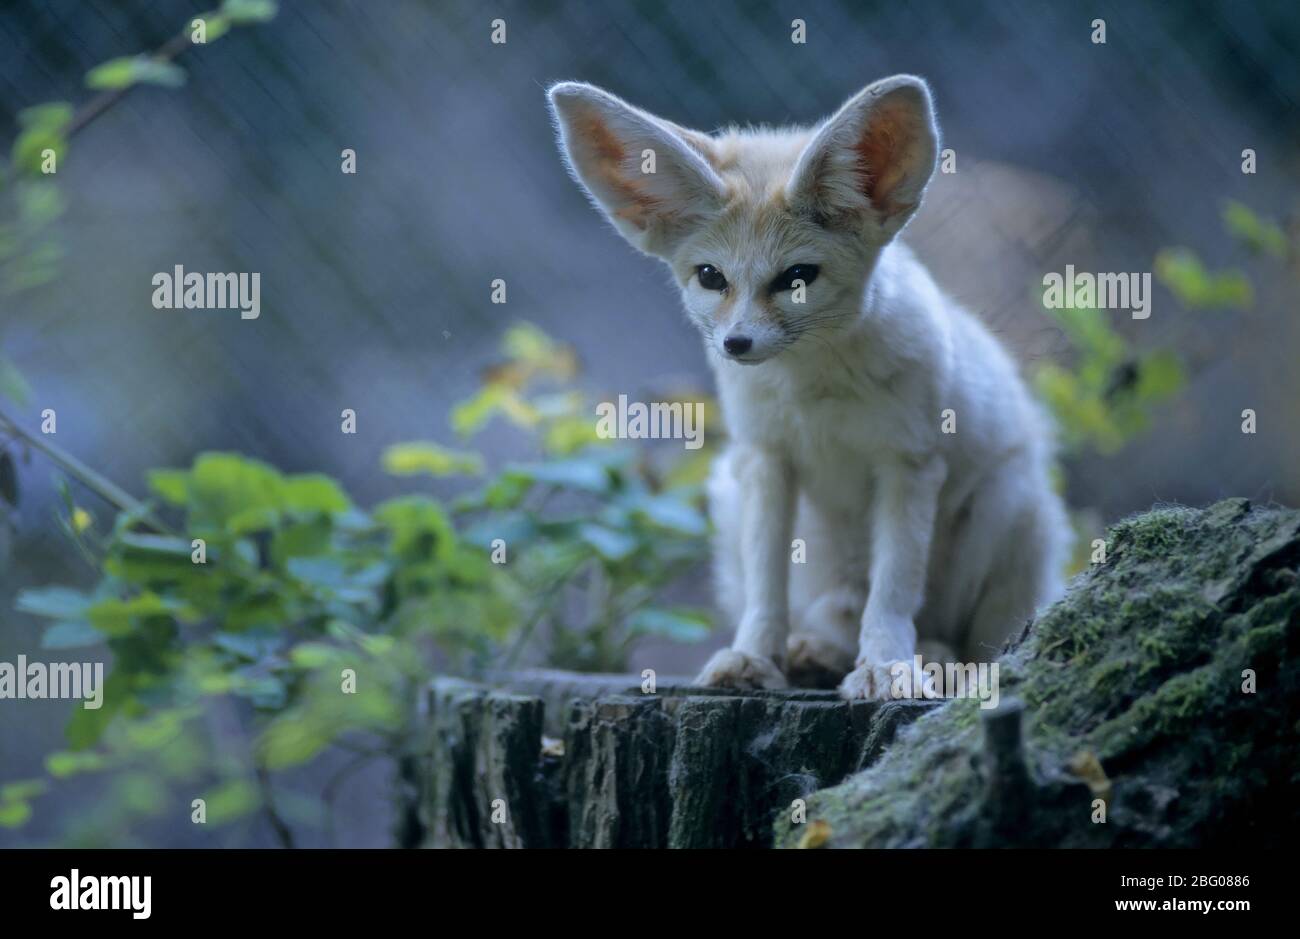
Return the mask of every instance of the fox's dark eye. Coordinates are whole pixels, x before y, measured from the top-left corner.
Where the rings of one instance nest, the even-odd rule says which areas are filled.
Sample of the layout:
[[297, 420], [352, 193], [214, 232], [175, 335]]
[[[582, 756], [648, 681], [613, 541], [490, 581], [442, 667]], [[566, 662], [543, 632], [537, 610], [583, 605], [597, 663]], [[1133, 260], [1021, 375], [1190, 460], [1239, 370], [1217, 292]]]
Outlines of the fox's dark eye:
[[697, 273], [701, 286], [708, 290], [721, 291], [727, 287], [727, 281], [721, 272], [711, 265], [704, 264], [697, 267]]
[[790, 267], [778, 276], [772, 283], [770, 288], [772, 292], [779, 292], [793, 289], [794, 281], [801, 280], [805, 286], [810, 285], [817, 278], [820, 268], [816, 265], [801, 264]]

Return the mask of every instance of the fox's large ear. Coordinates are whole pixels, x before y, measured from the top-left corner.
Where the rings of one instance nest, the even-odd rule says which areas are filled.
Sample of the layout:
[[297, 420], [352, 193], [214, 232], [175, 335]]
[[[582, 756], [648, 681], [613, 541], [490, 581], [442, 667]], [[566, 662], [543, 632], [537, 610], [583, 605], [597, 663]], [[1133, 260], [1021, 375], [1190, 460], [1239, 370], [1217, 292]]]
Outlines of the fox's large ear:
[[930, 92], [922, 78], [900, 74], [871, 84], [853, 97], [818, 130], [798, 160], [786, 193], [792, 205], [806, 207], [827, 224], [860, 227], [865, 220], [872, 220], [887, 239], [896, 234], [914, 213], [935, 168], [938, 140]]
[[548, 95], [563, 151], [572, 174], [623, 235], [638, 249], [661, 256], [669, 254], [675, 241], [722, 205], [724, 185], [708, 160], [709, 138], [655, 117], [592, 85], [567, 82], [551, 86]]

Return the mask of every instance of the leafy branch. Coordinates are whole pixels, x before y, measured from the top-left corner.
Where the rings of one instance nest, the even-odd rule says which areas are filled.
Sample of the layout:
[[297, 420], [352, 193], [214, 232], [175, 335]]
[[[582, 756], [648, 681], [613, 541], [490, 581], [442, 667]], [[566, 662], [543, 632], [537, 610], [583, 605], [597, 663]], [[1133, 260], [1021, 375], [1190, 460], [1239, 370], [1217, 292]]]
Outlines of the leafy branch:
[[[189, 468], [153, 470], [148, 477], [150, 502], [130, 502], [104, 534], [82, 526], [100, 580], [89, 592], [57, 585], [21, 593], [17, 608], [48, 620], [42, 644], [53, 649], [108, 645], [115, 661], [100, 711], [78, 711], [68, 726], [69, 750], [49, 756], [46, 767], [55, 779], [84, 772], [106, 773], [122, 791], [116, 812], [76, 838], [113, 843], [128, 833], [132, 820], [174, 803], [158, 793], [158, 786], [208, 787], [225, 823], [259, 811], [283, 845], [296, 844], [302, 799], [273, 796], [274, 774], [305, 764], [333, 746], [398, 762], [413, 749], [415, 695], [434, 669], [476, 672], [531, 653], [557, 665], [621, 669], [632, 642], [649, 633], [689, 642], [706, 634], [709, 619], [700, 611], [655, 605], [657, 595], [703, 559], [705, 523], [697, 468], [701, 451], [665, 450], [666, 464], [630, 446], [594, 439], [592, 404], [569, 383], [576, 377], [572, 351], [522, 324], [505, 333], [505, 361], [490, 372], [483, 390], [451, 412], [465, 441], [497, 416], [512, 421], [540, 444], [542, 458], [489, 473], [480, 454], [423, 441], [396, 444], [384, 452], [381, 463], [398, 480], [462, 480], [463, 495], [446, 502], [423, 492], [399, 495], [364, 510], [334, 480], [320, 473], [290, 474], [233, 453], [201, 453]], [[253, 742], [246, 758], [224, 761], [202, 719], [218, 701], [234, 707]], [[338, 778], [329, 782], [319, 804], [327, 835]], [[575, 615], [576, 596], [593, 599], [585, 614]]]
[[[18, 115], [20, 131], [11, 148], [9, 174], [0, 167], [0, 184], [11, 183], [0, 191], [0, 298], [12, 298], [51, 281], [63, 253], [55, 235], [55, 225], [63, 210], [63, 199], [52, 179], [72, 137], [106, 113], [137, 85], [154, 84], [177, 88], [186, 76], [172, 61], [192, 45], [214, 41], [234, 27], [269, 21], [277, 13], [275, 0], [225, 0], [218, 9], [191, 20], [187, 27], [153, 53], [109, 61], [88, 72], [85, 84], [99, 92], [77, 111], [67, 102], [53, 102], [27, 108]], [[149, 506], [49, 440], [24, 430], [14, 418], [0, 409], [0, 508], [18, 505], [17, 464], [8, 445], [18, 441], [28, 453], [34, 450], [120, 512], [116, 531], [128, 534], [142, 525], [164, 536], [170, 532]], [[17, 827], [31, 815], [31, 801], [47, 789], [45, 780], [25, 780], [0, 786], [0, 827]], [[24, 407], [33, 391], [18, 368], [0, 354], [0, 398]], [[52, 754], [47, 762], [52, 777], [99, 768], [106, 763], [101, 753]], [[63, 647], [83, 642], [92, 625], [82, 622], [64, 622], [46, 633], [47, 646]], [[64, 525], [88, 559], [92, 550], [85, 538], [91, 523], [89, 514], [74, 507], [65, 491], [70, 517]], [[120, 778], [122, 804], [150, 804], [148, 777]], [[84, 737], [95, 719], [80, 716], [98, 712], [79, 712], [69, 737]], [[144, 651], [127, 643], [120, 651], [127, 655]]]

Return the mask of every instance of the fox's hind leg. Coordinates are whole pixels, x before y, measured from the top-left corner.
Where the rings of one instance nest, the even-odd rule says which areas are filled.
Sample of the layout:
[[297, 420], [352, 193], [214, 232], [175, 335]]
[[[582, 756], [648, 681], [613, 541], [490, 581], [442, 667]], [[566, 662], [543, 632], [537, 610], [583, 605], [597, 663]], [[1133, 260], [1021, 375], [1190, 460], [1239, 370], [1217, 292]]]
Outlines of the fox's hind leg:
[[1007, 638], [1044, 607], [1057, 599], [1063, 591], [1062, 576], [1073, 536], [1065, 507], [1053, 491], [1045, 485], [1035, 493], [1024, 498], [1003, 538], [996, 562], [990, 570], [970, 619], [970, 628], [963, 641], [963, 650], [969, 662], [990, 661], [999, 654]]
[[1052, 491], [1045, 467], [1029, 455], [1015, 458], [979, 485], [954, 515], [945, 522], [946, 533], [934, 555], [927, 604], [916, 624], [921, 638], [944, 641], [965, 662], [987, 662], [996, 658], [1006, 638], [1022, 626], [1041, 604], [1052, 601], [1061, 593], [1061, 572], [1068, 553], [1071, 534], [1068, 517], [1058, 496]]

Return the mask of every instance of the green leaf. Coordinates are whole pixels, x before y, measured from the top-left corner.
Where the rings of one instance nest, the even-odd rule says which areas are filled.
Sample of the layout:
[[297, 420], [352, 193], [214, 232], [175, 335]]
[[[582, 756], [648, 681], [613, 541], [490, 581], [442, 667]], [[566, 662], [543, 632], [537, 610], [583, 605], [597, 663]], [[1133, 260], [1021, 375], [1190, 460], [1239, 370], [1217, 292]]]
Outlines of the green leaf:
[[1226, 200], [1222, 215], [1224, 224], [1228, 232], [1243, 242], [1251, 252], [1266, 253], [1279, 258], [1286, 257], [1288, 242], [1285, 232], [1276, 224], [1259, 216], [1244, 204], [1235, 200]]
[[116, 536], [105, 562], [105, 570], [132, 585], [159, 587], [181, 583], [206, 576], [206, 567], [193, 563], [191, 541], [180, 537], [131, 532], [122, 532]]
[[300, 668], [309, 669], [315, 669], [323, 667], [334, 661], [338, 655], [338, 650], [334, 647], [323, 643], [313, 642], [305, 642], [297, 645], [290, 652], [290, 660]]
[[296, 715], [282, 717], [270, 725], [259, 740], [259, 747], [266, 769], [279, 770], [305, 763], [330, 744], [331, 733], [315, 721]]
[[284, 566], [291, 558], [313, 556], [327, 553], [331, 547], [332, 526], [329, 519], [318, 516], [304, 521], [293, 522], [277, 530], [271, 543], [271, 557], [277, 566]]
[[106, 728], [119, 711], [129, 702], [135, 700], [131, 679], [114, 670], [105, 680], [102, 695], [103, 705], [97, 709], [75, 708], [65, 728], [65, 736], [72, 750], [84, 750], [98, 742]]
[[18, 125], [24, 129], [43, 127], [62, 132], [73, 118], [74, 112], [72, 105], [67, 102], [52, 102], [23, 109], [17, 113]]
[[481, 495], [482, 502], [488, 508], [498, 510], [512, 509], [518, 506], [533, 486], [533, 480], [525, 474], [506, 471], [486, 486]]
[[19, 593], [15, 605], [18, 611], [34, 615], [62, 620], [74, 620], [83, 618], [94, 601], [91, 597], [79, 591], [64, 587], [50, 587], [25, 590]]
[[393, 533], [393, 549], [397, 554], [445, 561], [451, 556], [457, 542], [455, 531], [441, 504], [424, 496], [410, 496], [386, 501], [375, 509], [374, 518]]
[[0, 396], [5, 397], [19, 405], [25, 405], [31, 396], [31, 388], [23, 376], [14, 365], [0, 355]]
[[[226, 34], [233, 25], [230, 19], [219, 11], [211, 11], [192, 18], [204, 20], [204, 39], [206, 43], [212, 43]], [[188, 30], [193, 37], [193, 21], [192, 19]]]
[[576, 360], [572, 349], [555, 341], [539, 328], [531, 323], [521, 322], [509, 328], [503, 338], [502, 349], [509, 358], [531, 370], [548, 374], [561, 379], [571, 378], [576, 370]]
[[112, 785], [112, 794], [128, 812], [146, 815], [157, 813], [160, 806], [169, 803], [167, 788], [157, 776], [147, 772], [134, 772], [114, 778]]
[[146, 619], [160, 616], [175, 617], [182, 620], [192, 620], [195, 614], [186, 604], [146, 591], [128, 600], [113, 598], [100, 600], [85, 610], [85, 618], [98, 630], [108, 637], [120, 637], [130, 634]]
[[174, 709], [152, 713], [145, 717], [128, 723], [123, 730], [123, 737], [128, 744], [136, 749], [150, 751], [158, 750], [174, 740], [185, 731], [185, 713]]
[[17, 170], [34, 176], [43, 173], [47, 150], [53, 152], [55, 161], [53, 165], [55, 169], [62, 160], [66, 149], [66, 139], [61, 131], [47, 126], [37, 126], [23, 131], [16, 137], [11, 153], [12, 164]]
[[236, 534], [249, 533], [263, 527], [273, 527], [284, 504], [285, 481], [282, 475], [267, 464], [231, 453], [203, 453], [196, 459], [188, 480], [192, 520], [196, 526], [225, 528]]
[[32, 814], [32, 808], [28, 803], [16, 801], [0, 801], [0, 828], [7, 828], [12, 829], [20, 827], [28, 821]]
[[270, 21], [277, 13], [277, 3], [272, 0], [224, 0], [218, 11], [236, 25], [244, 25]]
[[301, 474], [286, 478], [283, 488], [282, 497], [286, 510], [293, 512], [335, 514], [349, 511], [352, 507], [351, 501], [336, 481], [323, 474]]
[[404, 476], [423, 474], [439, 477], [455, 475], [477, 475], [483, 472], [482, 459], [478, 454], [452, 450], [433, 443], [416, 441], [392, 445], [385, 450], [382, 458], [385, 471], [393, 475]]
[[188, 502], [189, 496], [189, 473], [183, 470], [167, 469], [159, 469], [148, 472], [148, 487], [165, 501], [173, 505], [182, 506]]
[[360, 637], [360, 646], [369, 654], [376, 657], [382, 657], [391, 653], [396, 647], [396, 641], [393, 636], [380, 634], [380, 635], [367, 634]]
[[248, 699], [257, 709], [265, 711], [280, 711], [285, 707], [288, 700], [288, 690], [285, 684], [278, 676], [271, 674], [259, 674], [253, 671], [246, 670], [236, 674], [232, 691], [237, 695]]
[[215, 825], [225, 824], [243, 817], [255, 810], [261, 804], [257, 789], [251, 782], [241, 779], [232, 779], [211, 790], [203, 796], [206, 808], [206, 824]]
[[138, 55], [110, 60], [92, 69], [86, 76], [86, 87], [99, 90], [116, 90], [125, 89], [137, 84], [151, 84], [174, 88], [183, 86], [186, 79], [184, 71], [173, 63], [161, 61], [146, 55]]
[[472, 435], [497, 414], [501, 413], [518, 426], [530, 428], [536, 425], [541, 419], [535, 408], [512, 387], [502, 382], [489, 382], [471, 398], [456, 405], [451, 412], [450, 419], [454, 431], [462, 437]]
[[11, 156], [14, 166], [21, 171], [35, 175], [43, 172], [44, 150], [54, 150], [58, 160], [62, 159], [66, 144], [66, 129], [73, 116], [72, 106], [65, 102], [54, 102], [24, 109], [16, 117], [22, 130], [15, 140]]
[[633, 635], [651, 635], [679, 642], [698, 642], [708, 637], [712, 627], [711, 619], [706, 612], [687, 608], [645, 608], [632, 615], [628, 625], [629, 632]]
[[598, 524], [587, 524], [580, 526], [578, 533], [582, 540], [593, 547], [601, 556], [613, 561], [619, 561], [634, 553], [638, 546], [638, 540], [633, 536]]
[[630, 506], [655, 526], [693, 536], [705, 535], [708, 531], [708, 521], [705, 515], [693, 505], [673, 495], [665, 494], [639, 496], [630, 500]]
[[1253, 303], [1253, 291], [1250, 282], [1242, 272], [1233, 270], [1215, 274], [1207, 270], [1193, 251], [1185, 248], [1173, 248], [1160, 251], [1155, 258], [1155, 274], [1185, 306], [1196, 308], [1249, 308]]
[[291, 598], [287, 596], [288, 591], [281, 588], [280, 584], [258, 583], [252, 585], [242, 584], [249, 591], [228, 605], [223, 624], [228, 631], [237, 632], [257, 627], [281, 628], [285, 622], [296, 618]]
[[285, 567], [292, 576], [310, 586], [327, 590], [344, 602], [363, 603], [377, 599], [377, 588], [387, 577], [390, 572], [387, 565], [380, 564], [358, 569], [334, 556], [291, 558]]
[[273, 655], [281, 644], [282, 640], [276, 635], [252, 635], [218, 632], [213, 635], [212, 640], [214, 645], [237, 656], [254, 662]]
[[119, 546], [144, 554], [155, 554], [182, 559], [187, 563], [192, 563], [192, 546], [190, 540], [182, 537], [138, 532], [127, 532], [120, 535], [117, 540]]
[[226, 521], [226, 528], [232, 533], [238, 535], [247, 535], [274, 529], [280, 522], [280, 511], [274, 507], [264, 506], [253, 506], [229, 516]]
[[47, 789], [46, 781], [33, 779], [7, 783], [0, 786], [0, 802], [17, 801], [25, 801], [43, 794]]
[[105, 765], [105, 760], [102, 754], [91, 751], [60, 751], [48, 755], [45, 759], [45, 766], [48, 773], [57, 778], [64, 778], [83, 772], [92, 772], [102, 769]]
[[1147, 356], [1141, 363], [1137, 386], [1137, 395], [1140, 400], [1157, 400], [1170, 397], [1181, 389], [1185, 381], [1185, 373], [1181, 362], [1177, 355], [1167, 352], [1159, 352]]
[[502, 396], [506, 393], [506, 389], [498, 385], [490, 384], [480, 389], [473, 397], [456, 405], [451, 412], [450, 418], [453, 429], [459, 436], [469, 436], [481, 428], [499, 409]]
[[612, 442], [599, 437], [593, 420], [585, 416], [568, 416], [549, 421], [544, 432], [544, 445], [547, 453], [559, 456], [563, 456], [579, 451], [585, 447], [594, 445], [607, 446]]
[[501, 539], [508, 545], [522, 545], [535, 536], [539, 530], [536, 518], [525, 512], [513, 511], [489, 514], [465, 529], [463, 535], [463, 540], [482, 549], [490, 549], [494, 540]]
[[555, 341], [538, 327], [530, 323], [522, 322], [509, 327], [502, 340], [502, 349], [508, 357], [531, 364], [542, 365], [553, 358], [556, 350]]
[[578, 457], [523, 465], [510, 466], [509, 471], [532, 482], [603, 493], [613, 489], [613, 477], [604, 464], [594, 459]]
[[104, 642], [104, 636], [86, 622], [78, 621], [56, 622], [44, 631], [41, 640], [41, 647], [47, 649], [56, 649], [79, 648], [98, 645]]

